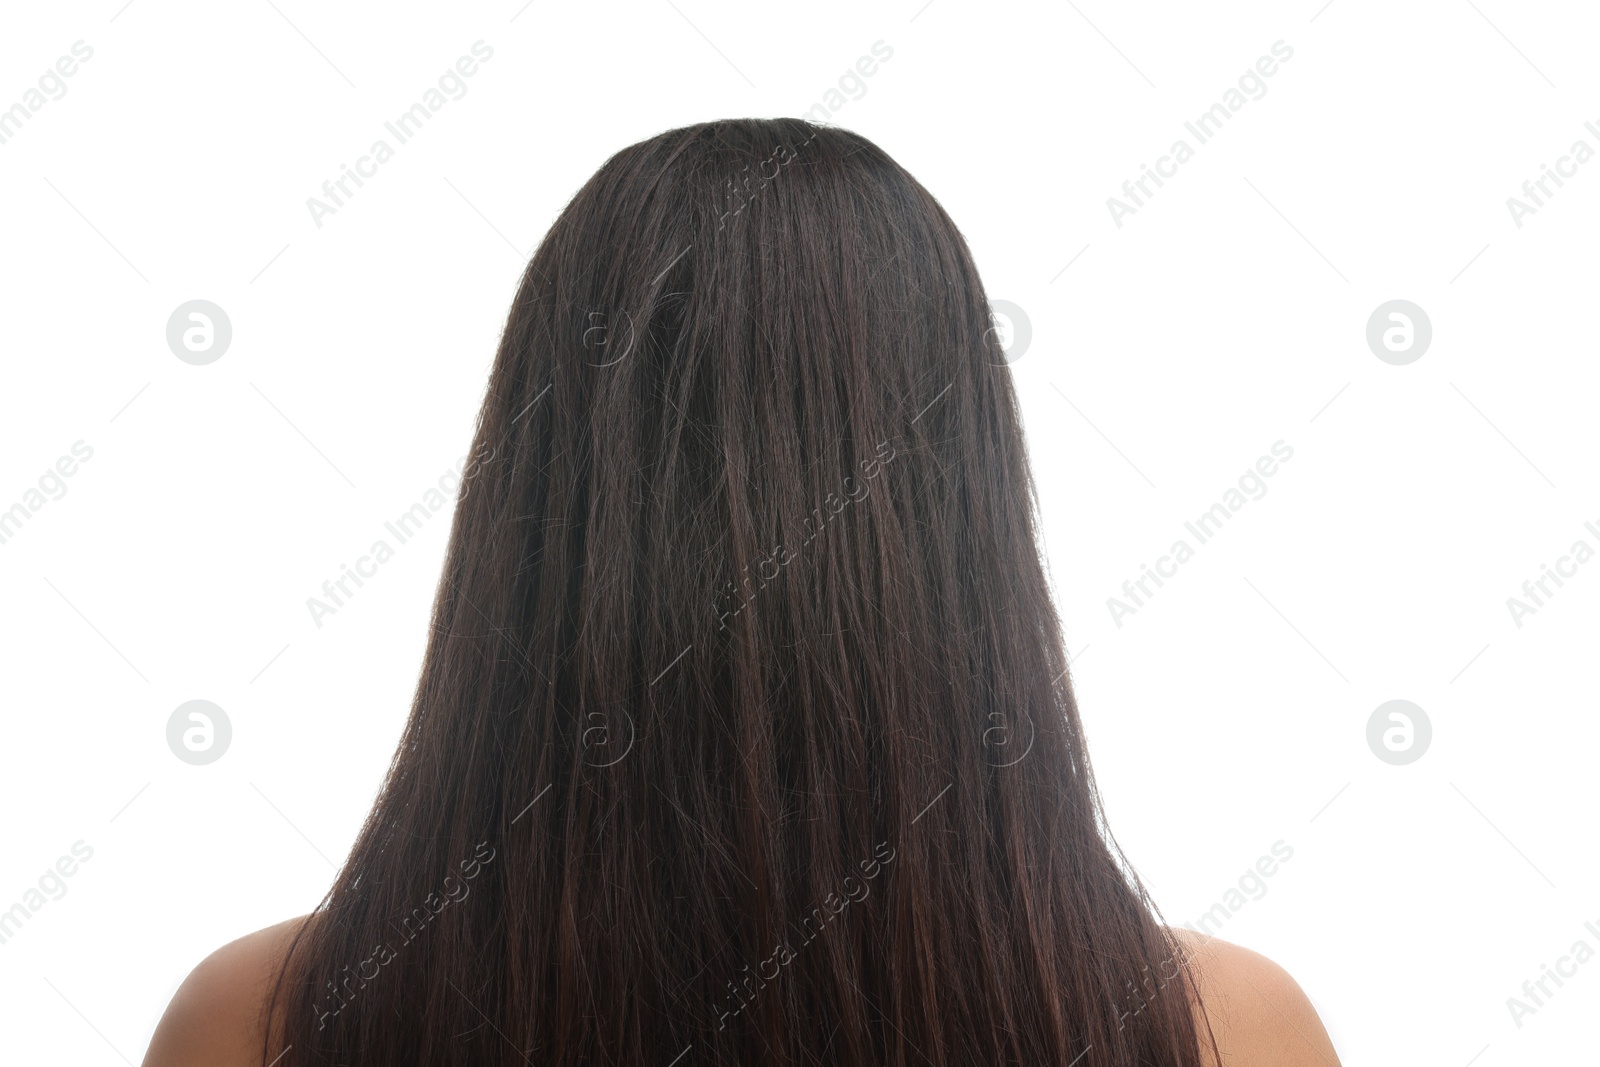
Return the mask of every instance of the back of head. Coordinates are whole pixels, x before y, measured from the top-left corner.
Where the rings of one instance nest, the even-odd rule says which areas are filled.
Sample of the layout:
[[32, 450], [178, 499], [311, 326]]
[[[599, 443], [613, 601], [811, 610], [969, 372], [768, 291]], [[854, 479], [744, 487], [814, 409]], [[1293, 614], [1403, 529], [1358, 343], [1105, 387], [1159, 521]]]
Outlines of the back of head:
[[326, 901], [286, 964], [278, 998], [289, 1063], [344, 1063], [733, 1064], [1198, 1064], [1183, 968], [1104, 835], [1035, 533], [1033, 495], [1013, 388], [971, 255], [945, 212], [909, 174], [864, 137], [795, 120], [737, 120], [676, 129], [620, 151], [574, 196], [526, 268], [496, 359], [459, 501], [417, 700], [381, 796]]

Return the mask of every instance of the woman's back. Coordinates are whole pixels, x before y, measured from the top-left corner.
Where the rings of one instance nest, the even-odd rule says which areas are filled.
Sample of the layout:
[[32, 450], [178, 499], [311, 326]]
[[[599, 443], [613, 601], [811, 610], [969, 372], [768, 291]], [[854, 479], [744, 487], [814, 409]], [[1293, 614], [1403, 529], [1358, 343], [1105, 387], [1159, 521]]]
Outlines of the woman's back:
[[[1337, 1056], [1314, 1009], [1293, 979], [1271, 961], [1240, 947], [1202, 935], [1174, 929], [1173, 935], [1191, 951], [1199, 987], [1196, 1014], [1199, 1026], [1214, 1035], [1220, 1061], [1207, 1043], [1202, 1064], [1212, 1067], [1337, 1067]], [[266, 1035], [264, 1019], [272, 985], [293, 937], [308, 917], [300, 917], [251, 934], [219, 949], [199, 965], [179, 991], [154, 1036], [145, 1061], [146, 1067], [257, 1067]]]
[[496, 359], [459, 501], [416, 702], [383, 791], [324, 904], [310, 921], [271, 928], [214, 956], [175, 1004], [147, 1062], [180, 1064], [203, 1016], [253, 1063], [810, 1064], [1201, 1065], [1206, 1016], [1241, 1062], [1290, 1031], [1321, 1033], [1287, 977], [1242, 953], [1165, 931], [1105, 833], [1037, 542], [1032, 486], [1013, 389], [977, 272], [960, 234], [928, 192], [875, 146], [854, 134], [792, 120], [736, 120], [670, 131], [613, 156], [567, 206], [526, 269]]

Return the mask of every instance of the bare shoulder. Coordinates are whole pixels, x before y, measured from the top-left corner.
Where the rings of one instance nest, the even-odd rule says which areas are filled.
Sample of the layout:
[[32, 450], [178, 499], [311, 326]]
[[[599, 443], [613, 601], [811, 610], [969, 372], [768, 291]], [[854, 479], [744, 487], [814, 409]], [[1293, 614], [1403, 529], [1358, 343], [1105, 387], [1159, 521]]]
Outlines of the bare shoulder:
[[[1201, 1024], [1204, 1042], [1204, 1025], [1208, 1022], [1224, 1065], [1233, 1067], [1339, 1067], [1339, 1059], [1321, 1021], [1303, 990], [1283, 968], [1258, 953], [1216, 938], [1182, 929], [1169, 929], [1190, 962], [1205, 1019]], [[1215, 1067], [1207, 1048], [1208, 1067]]]
[[219, 948], [196, 966], [176, 992], [158, 1025], [143, 1061], [143, 1067], [261, 1067], [264, 1036], [264, 1015], [277, 970], [294, 937], [308, 917], [303, 916], [252, 933]]

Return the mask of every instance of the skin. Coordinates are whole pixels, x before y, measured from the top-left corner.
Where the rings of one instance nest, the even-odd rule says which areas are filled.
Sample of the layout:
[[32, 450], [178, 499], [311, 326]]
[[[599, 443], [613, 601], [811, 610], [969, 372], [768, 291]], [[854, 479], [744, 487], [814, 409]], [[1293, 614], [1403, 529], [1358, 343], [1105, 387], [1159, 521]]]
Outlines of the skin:
[[156, 1029], [143, 1061], [144, 1067], [262, 1067], [263, 1017], [278, 964], [282, 961], [298, 928], [309, 917], [303, 916], [258, 931], [221, 947], [198, 964], [178, 989]]
[[1285, 970], [1264, 956], [1228, 942], [1186, 930], [1170, 930], [1188, 954], [1199, 997], [1196, 1013], [1203, 1044], [1207, 1022], [1221, 1057], [1220, 1064], [1206, 1047], [1208, 1067], [1340, 1067], [1340, 1062], [1328, 1034], [1306, 994]]
[[[1196, 1011], [1203, 1035], [1207, 1022], [1216, 1040], [1220, 1061], [1207, 1053], [1208, 1067], [1341, 1067], [1336, 1052], [1309, 999], [1290, 975], [1266, 957], [1228, 942], [1183, 930], [1171, 931], [1189, 955], [1198, 988]], [[264, 1010], [275, 972], [300, 924], [308, 917], [296, 918], [256, 932], [220, 948], [200, 963], [182, 984], [159, 1023], [143, 1062], [144, 1067], [261, 1067]]]

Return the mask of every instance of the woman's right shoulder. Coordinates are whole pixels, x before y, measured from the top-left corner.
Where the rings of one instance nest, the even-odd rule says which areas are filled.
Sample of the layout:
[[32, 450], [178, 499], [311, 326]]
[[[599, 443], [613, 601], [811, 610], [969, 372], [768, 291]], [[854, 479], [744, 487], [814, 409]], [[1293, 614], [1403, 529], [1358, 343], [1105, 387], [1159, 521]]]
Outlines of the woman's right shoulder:
[[1208, 1067], [1218, 1067], [1205, 1034], [1208, 1026], [1225, 1067], [1340, 1067], [1336, 1051], [1308, 997], [1288, 972], [1268, 958], [1243, 947], [1193, 931], [1168, 928], [1189, 963], [1199, 998], [1197, 1018]]

